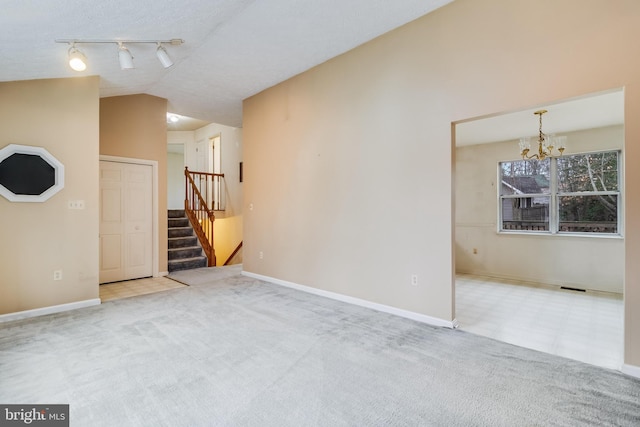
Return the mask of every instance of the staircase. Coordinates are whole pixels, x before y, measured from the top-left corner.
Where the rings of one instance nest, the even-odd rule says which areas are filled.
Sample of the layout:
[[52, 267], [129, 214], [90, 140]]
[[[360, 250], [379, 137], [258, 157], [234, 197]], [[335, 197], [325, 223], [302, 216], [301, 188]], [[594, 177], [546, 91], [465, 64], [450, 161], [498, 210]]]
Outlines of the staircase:
[[204, 255], [202, 249], [187, 217], [184, 210], [168, 210], [168, 268], [169, 272], [198, 268], [207, 266], [207, 259]]

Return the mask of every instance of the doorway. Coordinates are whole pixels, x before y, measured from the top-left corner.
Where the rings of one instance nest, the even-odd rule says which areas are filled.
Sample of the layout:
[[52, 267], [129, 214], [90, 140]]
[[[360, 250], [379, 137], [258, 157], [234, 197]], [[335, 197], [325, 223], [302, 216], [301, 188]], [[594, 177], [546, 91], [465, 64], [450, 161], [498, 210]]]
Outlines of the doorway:
[[[514, 344], [607, 367], [620, 369], [623, 343], [623, 300], [624, 246], [623, 229], [614, 235], [600, 236], [564, 232], [558, 233], [501, 230], [503, 219], [499, 200], [499, 190], [505, 185], [498, 173], [498, 163], [521, 160], [518, 138], [537, 135], [538, 123], [533, 109], [467, 120], [455, 123], [453, 150], [455, 167], [455, 259], [454, 312], [461, 329]], [[544, 125], [544, 131], [568, 136], [568, 148], [564, 156], [624, 149], [624, 94], [621, 89], [541, 106], [550, 109]], [[561, 287], [586, 289], [582, 292], [561, 289]], [[623, 185], [624, 175], [621, 171], [619, 185]]]
[[153, 276], [157, 273], [157, 263], [155, 254], [157, 250], [155, 204], [154, 192], [156, 176], [153, 162], [137, 161], [133, 159], [109, 159], [101, 155], [100, 167], [99, 226], [100, 230], [99, 243], [99, 284]]

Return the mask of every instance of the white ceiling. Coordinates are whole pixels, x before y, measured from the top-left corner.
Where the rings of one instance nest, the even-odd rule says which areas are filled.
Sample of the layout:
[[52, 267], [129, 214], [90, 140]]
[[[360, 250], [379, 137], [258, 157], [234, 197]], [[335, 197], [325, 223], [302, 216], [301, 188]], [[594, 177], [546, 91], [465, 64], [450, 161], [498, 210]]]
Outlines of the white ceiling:
[[[211, 123], [203, 120], [196, 119], [192, 117], [185, 116], [173, 113], [167, 113], [167, 131], [191, 131], [199, 129]], [[169, 115], [178, 117], [178, 121], [176, 122], [169, 120]]]
[[467, 121], [456, 124], [456, 146], [462, 146], [494, 142], [513, 140], [528, 136], [533, 137], [538, 135], [539, 121], [538, 117], [533, 113], [538, 110], [545, 109], [549, 111], [543, 115], [543, 132], [547, 134], [557, 134], [580, 130], [622, 124], [624, 123], [624, 94], [622, 90], [588, 95], [579, 98], [508, 113]]
[[[75, 0], [3, 0], [0, 15], [2, 42], [0, 46], [0, 81], [5, 81], [97, 75], [101, 76], [100, 93], [101, 97], [144, 93], [169, 99], [169, 111], [204, 121], [236, 126], [242, 125], [242, 100], [442, 6], [453, 0], [270, 0], [266, 1], [248, 0], [105, 0], [97, 1]], [[165, 47], [176, 65], [168, 69], [163, 69], [155, 56], [155, 44], [129, 45], [136, 66], [134, 70], [120, 71], [115, 44], [78, 45], [88, 59], [88, 69], [82, 73], [73, 72], [67, 65], [67, 45], [53, 43], [57, 39], [121, 39], [151, 40], [181, 38], [186, 42], [182, 45]]]

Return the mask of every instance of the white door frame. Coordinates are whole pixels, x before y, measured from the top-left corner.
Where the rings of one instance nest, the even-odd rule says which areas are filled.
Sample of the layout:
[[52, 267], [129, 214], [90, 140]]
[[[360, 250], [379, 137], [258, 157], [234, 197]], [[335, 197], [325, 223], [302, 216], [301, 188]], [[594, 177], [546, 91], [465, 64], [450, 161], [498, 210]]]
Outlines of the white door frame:
[[153, 160], [139, 159], [105, 155], [100, 155], [98, 160], [120, 163], [135, 164], [148, 166], [152, 166], [152, 272], [154, 278], [160, 276], [159, 271], [159, 250], [158, 227], [158, 162]]

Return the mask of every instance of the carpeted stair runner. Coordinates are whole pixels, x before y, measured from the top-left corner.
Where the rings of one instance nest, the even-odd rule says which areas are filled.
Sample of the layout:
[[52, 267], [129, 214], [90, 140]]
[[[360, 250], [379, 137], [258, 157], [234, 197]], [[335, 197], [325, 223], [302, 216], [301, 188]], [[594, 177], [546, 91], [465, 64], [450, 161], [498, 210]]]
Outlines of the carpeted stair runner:
[[169, 272], [205, 267], [207, 266], [207, 260], [185, 213], [184, 210], [168, 210], [168, 268]]

